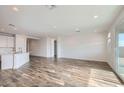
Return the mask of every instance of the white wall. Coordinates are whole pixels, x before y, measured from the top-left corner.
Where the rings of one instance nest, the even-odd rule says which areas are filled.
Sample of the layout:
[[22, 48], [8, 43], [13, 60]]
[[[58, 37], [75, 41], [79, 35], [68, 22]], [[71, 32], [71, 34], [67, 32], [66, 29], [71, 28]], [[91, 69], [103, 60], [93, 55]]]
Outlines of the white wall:
[[105, 61], [106, 63], [107, 59], [107, 55], [106, 48], [107, 50], [106, 43], [106, 34], [108, 33], [96, 32], [92, 32], [90, 33], [81, 33], [70, 36], [64, 37], [66, 36], [62, 37], [59, 37], [58, 42], [59, 57], [69, 58], [80, 59], [88, 60], [101, 61]]
[[[107, 48], [106, 41], [107, 33], [99, 32], [92, 32], [90, 33], [86, 33], [78, 34], [70, 36], [62, 36], [57, 38], [58, 43], [58, 57], [68, 58], [81, 59], [88, 60], [101, 61], [105, 61], [106, 63], [107, 59], [107, 51], [106, 53]], [[30, 40], [30, 55], [36, 56], [47, 57], [53, 57], [54, 55], [54, 41], [56, 38], [44, 37], [39, 40]]]
[[32, 39], [30, 39], [29, 44], [30, 55], [35, 56], [47, 57], [47, 38], [42, 38], [38, 40]]

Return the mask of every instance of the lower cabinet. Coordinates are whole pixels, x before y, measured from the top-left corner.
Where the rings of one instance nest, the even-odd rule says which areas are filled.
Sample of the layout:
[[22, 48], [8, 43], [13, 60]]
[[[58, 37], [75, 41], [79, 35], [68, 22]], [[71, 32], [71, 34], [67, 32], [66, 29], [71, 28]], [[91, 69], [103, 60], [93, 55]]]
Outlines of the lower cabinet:
[[12, 69], [12, 68], [16, 69], [20, 68], [20, 67], [28, 62], [29, 62], [29, 53], [19, 53], [17, 54], [16, 54], [12, 55], [14, 54], [1, 55], [1, 69]]
[[14, 69], [16, 69], [20, 68], [20, 67], [28, 62], [29, 62], [29, 53], [17, 53], [16, 55], [15, 53], [14, 60]]
[[6, 55], [1, 55], [1, 69], [12, 69], [13, 63], [13, 55], [12, 54], [8, 54]]

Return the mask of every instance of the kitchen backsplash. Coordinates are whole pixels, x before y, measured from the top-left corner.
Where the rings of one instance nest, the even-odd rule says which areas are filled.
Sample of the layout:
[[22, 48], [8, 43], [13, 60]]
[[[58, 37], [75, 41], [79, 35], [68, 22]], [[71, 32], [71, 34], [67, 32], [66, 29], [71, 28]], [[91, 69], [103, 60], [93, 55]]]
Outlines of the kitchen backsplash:
[[0, 48], [0, 54], [9, 54], [13, 53], [13, 48]]

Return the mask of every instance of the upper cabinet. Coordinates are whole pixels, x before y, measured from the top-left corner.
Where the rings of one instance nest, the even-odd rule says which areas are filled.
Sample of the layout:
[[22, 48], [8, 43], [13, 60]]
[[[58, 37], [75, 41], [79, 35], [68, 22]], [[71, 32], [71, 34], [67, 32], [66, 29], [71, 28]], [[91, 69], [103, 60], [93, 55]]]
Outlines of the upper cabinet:
[[14, 47], [14, 37], [12, 37], [0, 35], [0, 47], [2, 47], [9, 48]]
[[7, 47], [14, 47], [14, 37], [7, 37]]
[[7, 36], [4, 36], [0, 35], [0, 47], [7, 47]]

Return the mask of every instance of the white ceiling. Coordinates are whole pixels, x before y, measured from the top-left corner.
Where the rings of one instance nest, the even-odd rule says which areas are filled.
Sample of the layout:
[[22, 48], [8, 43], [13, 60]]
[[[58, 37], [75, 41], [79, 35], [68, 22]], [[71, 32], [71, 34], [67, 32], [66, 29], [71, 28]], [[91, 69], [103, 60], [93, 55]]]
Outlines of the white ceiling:
[[[14, 11], [13, 10], [13, 6], [5, 6], [1, 5], [0, 8], [0, 30], [3, 32], [16, 33], [20, 33], [32, 35], [37, 36], [51, 35], [52, 36], [65, 35], [69, 35], [77, 33], [75, 30], [78, 29], [80, 30], [80, 33], [85, 32], [97, 32], [105, 31], [109, 28], [113, 21], [115, 19], [122, 7], [123, 6], [117, 6], [113, 5], [109, 6], [101, 5], [97, 6], [91, 5], [87, 6], [89, 5], [76, 6], [78, 5], [59, 6], [59, 5], [52, 9], [49, 9], [48, 6], [41, 5], [37, 6], [36, 5], [32, 6], [31, 5], [23, 6], [14, 6], [17, 7], [19, 11], [18, 12]], [[18, 29], [15, 31], [13, 31], [12, 28], [8, 27], [8, 24], [13, 24]], [[95, 19], [94, 16], [98, 16], [99, 17]]]

